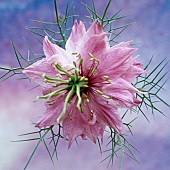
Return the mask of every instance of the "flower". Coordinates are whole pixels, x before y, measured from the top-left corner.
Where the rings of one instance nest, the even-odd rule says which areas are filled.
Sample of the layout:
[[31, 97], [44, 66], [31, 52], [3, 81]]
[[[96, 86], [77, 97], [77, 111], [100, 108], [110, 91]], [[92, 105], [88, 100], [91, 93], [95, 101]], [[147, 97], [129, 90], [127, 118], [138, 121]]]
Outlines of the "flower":
[[62, 123], [64, 137], [69, 139], [69, 146], [72, 144], [73, 140], [79, 136], [83, 138], [89, 137], [94, 142], [96, 142], [97, 137], [103, 137], [103, 133], [106, 126], [113, 128], [117, 133], [121, 133], [123, 124], [118, 112], [118, 108], [131, 108], [140, 104], [140, 101], [135, 98], [135, 94], [139, 92], [131, 83], [138, 76], [145, 71], [141, 68], [141, 64], [134, 59], [132, 55], [136, 49], [131, 47], [131, 41], [127, 42], [123, 42], [111, 47], [108, 42], [107, 33], [103, 31], [101, 24], [95, 20], [87, 31], [86, 30], [84, 25], [80, 20], [80, 24], [75, 20], [71, 34], [67, 41], [64, 49], [50, 42], [47, 36], [44, 38], [43, 45], [44, 53], [46, 57], [24, 69], [23, 72], [32, 80], [42, 87], [43, 96], [39, 96], [37, 99], [46, 99], [46, 111], [42, 118], [37, 122], [36, 127], [45, 127]]

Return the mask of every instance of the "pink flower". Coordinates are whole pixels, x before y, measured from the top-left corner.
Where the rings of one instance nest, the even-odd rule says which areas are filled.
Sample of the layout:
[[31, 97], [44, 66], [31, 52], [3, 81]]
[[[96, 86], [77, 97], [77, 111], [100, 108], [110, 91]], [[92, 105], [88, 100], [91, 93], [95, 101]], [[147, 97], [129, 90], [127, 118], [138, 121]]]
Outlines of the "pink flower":
[[103, 137], [103, 133], [106, 126], [109, 126], [119, 133], [122, 131], [122, 122], [118, 112], [118, 107], [131, 108], [140, 104], [140, 101], [135, 98], [135, 94], [140, 92], [130, 83], [145, 70], [141, 69], [141, 64], [131, 57], [135, 50], [134, 48], [131, 48], [131, 42], [122, 42], [110, 48], [107, 37], [107, 33], [103, 31], [100, 23], [93, 22], [90, 28], [86, 31], [84, 24], [80, 20], [79, 24], [75, 21], [71, 34], [66, 43], [65, 50], [50, 42], [47, 36], [44, 38], [43, 47], [45, 58], [24, 69], [23, 73], [24, 73], [31, 79], [42, 87], [43, 95], [38, 97], [38, 99], [46, 99], [46, 112], [38, 122], [36, 126], [40, 128], [57, 124], [62, 122], [64, 137], [69, 139], [69, 147], [76, 137], [80, 136], [84, 139], [87, 135], [93, 142], [96, 142], [97, 137]]

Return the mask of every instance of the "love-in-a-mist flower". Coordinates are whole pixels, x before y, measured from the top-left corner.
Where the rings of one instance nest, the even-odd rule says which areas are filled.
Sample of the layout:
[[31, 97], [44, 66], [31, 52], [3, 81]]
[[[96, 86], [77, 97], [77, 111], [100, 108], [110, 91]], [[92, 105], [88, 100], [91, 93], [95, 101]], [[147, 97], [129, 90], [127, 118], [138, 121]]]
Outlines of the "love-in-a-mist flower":
[[131, 83], [138, 75], [144, 72], [139, 62], [132, 58], [135, 49], [131, 47], [131, 42], [123, 42], [111, 47], [110, 47], [107, 36], [108, 33], [104, 32], [100, 23], [96, 21], [92, 23], [91, 27], [86, 31], [84, 23], [75, 21], [71, 34], [67, 41], [64, 49], [56, 45], [51, 43], [47, 36], [44, 38], [43, 45], [44, 53], [46, 57], [24, 69], [23, 73], [24, 73], [35, 82], [42, 87], [43, 95], [38, 97], [38, 99], [46, 99], [46, 111], [40, 120], [36, 125], [36, 127], [44, 127], [62, 123], [64, 137], [69, 140], [69, 147], [74, 139], [80, 135], [83, 139], [89, 137], [94, 142], [96, 142], [97, 137], [103, 137], [103, 133], [106, 126], [113, 128], [116, 132], [121, 133], [122, 129], [122, 122], [118, 112], [118, 108], [130, 108], [139, 105], [140, 101], [135, 98], [135, 94], [139, 92]]

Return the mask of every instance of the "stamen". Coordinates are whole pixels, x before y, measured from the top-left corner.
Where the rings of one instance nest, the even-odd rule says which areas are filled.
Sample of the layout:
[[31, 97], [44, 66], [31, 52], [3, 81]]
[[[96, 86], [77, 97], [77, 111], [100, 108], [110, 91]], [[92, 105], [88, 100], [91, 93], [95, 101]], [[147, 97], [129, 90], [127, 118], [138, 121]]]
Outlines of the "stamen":
[[89, 103], [89, 101], [88, 97], [84, 92], [83, 95], [87, 103]]
[[83, 76], [82, 77], [81, 76], [79, 80], [81, 81], [84, 81], [85, 79], [85, 77]]
[[103, 78], [108, 79], [109, 79], [109, 76], [103, 76]]
[[50, 107], [51, 106], [55, 104], [55, 101], [53, 100], [49, 101], [47, 101], [47, 103]]
[[99, 95], [103, 95], [103, 92], [99, 90], [96, 90], [96, 91]]
[[69, 114], [68, 119], [72, 120], [73, 119], [71, 115], [70, 116]]
[[99, 62], [99, 59], [95, 58], [91, 58], [90, 60], [95, 60], [93, 61]]
[[94, 58], [93, 54], [92, 54], [88, 52], [88, 55], [92, 58]]
[[77, 68], [75, 68], [75, 77], [77, 81], [78, 79], [78, 75], [79, 69]]
[[82, 63], [83, 65], [83, 60], [84, 59], [80, 58], [79, 65], [80, 75], [83, 75], [83, 70]]
[[90, 56], [90, 60], [93, 61], [93, 62], [89, 71], [87, 75], [88, 76], [92, 76], [96, 70], [99, 64], [99, 59], [96, 58], [90, 53], [87, 54]]
[[76, 62], [74, 60], [73, 64], [75, 67], [76, 69], [77, 65], [76, 67]]
[[86, 88], [90, 86], [87, 85], [85, 83], [82, 87]]
[[83, 58], [81, 58], [79, 63], [81, 66], [83, 62]]
[[111, 84], [111, 80], [107, 80], [108, 83]]
[[89, 53], [87, 54], [89, 55], [91, 59], [89, 60], [95, 60], [93, 61], [99, 62], [99, 59], [98, 59], [93, 56], [93, 54]]
[[77, 52], [73, 52], [72, 55], [77, 55], [78, 53]]
[[101, 96], [107, 99], [112, 99], [112, 97], [107, 95], [103, 95]]

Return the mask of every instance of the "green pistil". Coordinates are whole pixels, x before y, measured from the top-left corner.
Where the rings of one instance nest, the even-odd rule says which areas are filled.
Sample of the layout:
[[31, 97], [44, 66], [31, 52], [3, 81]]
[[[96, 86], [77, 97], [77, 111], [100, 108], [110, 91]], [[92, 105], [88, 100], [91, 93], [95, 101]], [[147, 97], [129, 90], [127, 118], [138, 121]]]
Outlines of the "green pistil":
[[69, 92], [67, 96], [66, 97], [64, 104], [63, 109], [60, 115], [57, 119], [57, 123], [58, 125], [60, 123], [60, 119], [65, 115], [67, 106], [73, 94], [74, 95], [76, 93], [78, 99], [77, 104], [77, 108], [82, 112], [83, 112], [81, 106], [82, 99], [81, 98], [81, 88], [85, 86], [83, 85], [85, 85], [88, 83], [84, 81], [86, 79], [83, 79], [83, 81], [81, 81], [79, 80], [82, 78], [78, 78], [78, 76], [72, 76], [70, 82], [67, 84], [69, 84], [68, 88], [69, 86]]
[[52, 92], [46, 95], [42, 96], [38, 96], [35, 101], [39, 99], [47, 99], [51, 97], [57, 96], [58, 94], [59, 93], [63, 91], [67, 90], [71, 87], [70, 86], [66, 86], [68, 87], [62, 88], [60, 89]]
[[80, 85], [76, 85], [76, 92], [78, 99], [77, 104], [77, 108], [82, 112], [83, 112], [81, 106], [81, 101], [82, 101], [80, 93], [80, 88], [81, 86]]
[[69, 77], [71, 77], [71, 74], [70, 74], [66, 71], [62, 69], [60, 65], [58, 63], [54, 63], [54, 67], [59, 71], [63, 73]]
[[67, 104], [69, 103], [70, 99], [74, 93], [75, 91], [75, 87], [74, 84], [66, 97], [64, 104], [63, 109], [60, 115], [57, 119], [57, 123], [56, 121], [57, 125], [60, 123], [60, 119], [64, 116], [66, 112]]
[[70, 81], [56, 78], [52, 78], [47, 76], [44, 74], [41, 76], [43, 77], [45, 82], [52, 83], [59, 82], [64, 83], [68, 83]]

